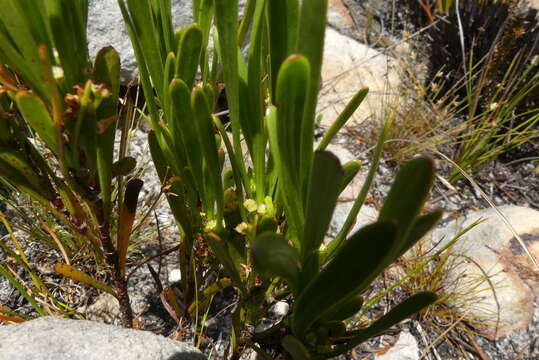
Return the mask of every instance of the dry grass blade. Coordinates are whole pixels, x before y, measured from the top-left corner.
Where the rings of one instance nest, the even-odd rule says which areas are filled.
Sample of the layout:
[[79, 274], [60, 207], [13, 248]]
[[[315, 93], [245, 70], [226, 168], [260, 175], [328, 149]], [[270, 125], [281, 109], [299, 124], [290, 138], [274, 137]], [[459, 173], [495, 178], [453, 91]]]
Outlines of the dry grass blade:
[[[499, 209], [489, 197], [473, 179], [469, 174], [456, 163], [447, 156], [439, 151], [434, 149], [430, 149], [428, 150], [441, 157], [448, 162], [453, 166], [461, 173], [463, 177], [467, 179], [474, 188], [478, 191], [485, 201], [494, 209], [498, 216], [508, 228], [518, 242], [537, 270], [539, 271], [539, 262], [531, 252], [528, 247], [512, 225], [507, 218]], [[407, 142], [417, 144], [417, 142], [411, 140], [403, 139], [390, 139], [385, 142]]]
[[431, 349], [435, 347], [438, 342], [443, 339], [445, 335], [446, 335], [462, 321], [465, 317], [469, 315], [468, 313], [464, 313], [448, 328], [442, 333], [424, 349], [421, 354], [419, 358], [419, 360], [423, 359], [428, 353]]

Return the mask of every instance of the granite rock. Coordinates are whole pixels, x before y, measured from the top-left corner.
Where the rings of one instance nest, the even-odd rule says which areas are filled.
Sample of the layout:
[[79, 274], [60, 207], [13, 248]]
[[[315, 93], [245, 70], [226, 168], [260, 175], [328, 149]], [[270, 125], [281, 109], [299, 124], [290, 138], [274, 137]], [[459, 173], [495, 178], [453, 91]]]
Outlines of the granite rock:
[[[521, 244], [493, 208], [469, 213], [465, 218], [455, 220], [433, 233], [433, 240], [445, 244], [458, 232], [478, 220], [484, 220], [460, 238], [451, 250], [454, 256], [464, 260], [458, 261], [449, 274], [446, 281], [450, 290], [472, 296], [460, 310], [478, 318], [488, 319], [491, 324], [498, 323], [497, 327], [493, 326], [485, 327], [482, 331], [490, 338], [498, 338], [526, 329], [533, 319], [534, 307], [539, 287], [539, 272]], [[539, 211], [529, 208], [510, 205], [499, 208], [535, 258], [539, 258]]]
[[0, 326], [0, 360], [73, 360], [77, 359], [94, 360], [112, 359], [117, 360], [130, 360], [134, 359], [145, 360], [202, 360], [207, 359], [202, 353], [190, 345], [169, 339], [144, 331], [123, 328], [92, 321], [78, 320], [50, 317], [44, 317], [31, 321], [14, 325]]

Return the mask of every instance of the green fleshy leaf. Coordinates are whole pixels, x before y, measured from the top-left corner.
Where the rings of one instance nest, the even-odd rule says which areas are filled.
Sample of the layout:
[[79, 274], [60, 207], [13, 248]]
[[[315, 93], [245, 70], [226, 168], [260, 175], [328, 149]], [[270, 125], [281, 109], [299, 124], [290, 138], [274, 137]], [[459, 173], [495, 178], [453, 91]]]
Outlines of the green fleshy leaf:
[[342, 185], [344, 172], [337, 157], [330, 152], [322, 151], [316, 151], [314, 159], [313, 171], [311, 175], [305, 219], [305, 224], [303, 234], [300, 238], [302, 262], [304, 268], [302, 277], [305, 284], [319, 271], [319, 249], [327, 232], [337, 201]]
[[336, 311], [343, 300], [355, 294], [361, 293], [384, 268], [390, 255], [397, 242], [396, 233], [396, 226], [390, 222], [377, 222], [361, 229], [345, 241], [333, 259], [307, 286], [302, 292], [296, 303], [296, 310], [292, 319], [292, 331], [298, 336], [304, 336], [318, 319]]
[[24, 118], [32, 128], [46, 144], [53, 153], [57, 153], [57, 146], [54, 123], [50, 116], [44, 103], [39, 97], [27, 92], [18, 92], [15, 99], [17, 106]]
[[254, 241], [252, 247], [252, 253], [255, 265], [258, 270], [263, 276], [267, 278], [279, 276], [287, 280], [289, 285], [293, 290], [298, 289], [300, 266], [300, 260], [299, 255], [296, 249], [289, 245], [287, 240], [280, 235], [271, 232], [267, 232], [258, 236]]
[[388, 220], [394, 221], [397, 225], [399, 230], [399, 237], [404, 241], [415, 219], [419, 214], [427, 198], [433, 183], [434, 175], [434, 164], [431, 159], [424, 157], [419, 157], [410, 161], [401, 167], [385, 200], [379, 216], [379, 221]]
[[175, 77], [183, 80], [190, 90], [193, 88], [195, 78], [200, 58], [200, 55], [202, 48], [203, 35], [202, 30], [199, 25], [193, 24], [183, 29], [180, 41], [178, 45], [177, 61], [175, 71]]
[[117, 117], [117, 112], [120, 83], [120, 59], [118, 53], [111, 47], [107, 47], [100, 50], [95, 59], [93, 79], [97, 83], [105, 84], [111, 92], [110, 96], [104, 99], [96, 111], [98, 125], [111, 118], [105, 129], [98, 130], [96, 145], [97, 165], [99, 181], [105, 216], [111, 212], [111, 186], [113, 174], [113, 156]]
[[437, 297], [434, 293], [428, 292], [423, 292], [414, 295], [405, 300], [369, 326], [369, 327], [346, 333], [352, 337], [345, 345], [338, 347], [326, 356], [333, 357], [350, 350], [356, 346], [388, 329], [421, 310], [437, 301]]

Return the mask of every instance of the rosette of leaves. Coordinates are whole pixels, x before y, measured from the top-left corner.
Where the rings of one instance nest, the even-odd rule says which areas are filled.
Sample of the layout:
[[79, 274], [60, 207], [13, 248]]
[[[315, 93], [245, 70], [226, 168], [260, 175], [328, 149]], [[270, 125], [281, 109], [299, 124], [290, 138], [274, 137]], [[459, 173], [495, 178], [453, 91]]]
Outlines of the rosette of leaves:
[[281, 235], [268, 232], [262, 233], [255, 239], [252, 250], [255, 267], [266, 283], [270, 283], [279, 278], [286, 281], [286, 288], [290, 291], [292, 310], [286, 319], [255, 337], [260, 344], [275, 342], [277, 338], [290, 356], [295, 359], [330, 358], [343, 353], [387, 329], [436, 301], [436, 296], [429, 292], [414, 294], [382, 317], [361, 328], [347, 329], [345, 321], [361, 310], [363, 305], [362, 294], [379, 274], [418, 241], [442, 216], [438, 211], [424, 215], [420, 214], [433, 180], [433, 162], [425, 157], [416, 158], [404, 165], [397, 175], [376, 222], [366, 226], [342, 240], [339, 244], [331, 243], [324, 247], [323, 243], [343, 182], [345, 173], [337, 158], [328, 151], [315, 152], [312, 176], [310, 177], [308, 198], [300, 240], [297, 244]]
[[[126, 326], [130, 326], [132, 317], [126, 288], [125, 267], [129, 237], [133, 223], [138, 194], [143, 182], [134, 178], [126, 185], [125, 196], [120, 195], [119, 217], [113, 210], [113, 177], [127, 175], [134, 167], [135, 160], [127, 157], [113, 163], [113, 154], [118, 105], [120, 60], [114, 48], [104, 48], [98, 53], [94, 63], [90, 62], [87, 48], [86, 27], [88, 2], [84, 0], [8, 0], [0, 2], [0, 90], [4, 97], [3, 101], [8, 103], [0, 117], [0, 179], [17, 191], [25, 194], [55, 216], [59, 224], [68, 230], [69, 238], [64, 239], [51, 234], [59, 251], [63, 254], [66, 264], [57, 264], [56, 270], [64, 275], [111, 293], [120, 300]], [[70, 262], [71, 255], [89, 247], [98, 263], [106, 265], [112, 273], [114, 289], [71, 267]]]

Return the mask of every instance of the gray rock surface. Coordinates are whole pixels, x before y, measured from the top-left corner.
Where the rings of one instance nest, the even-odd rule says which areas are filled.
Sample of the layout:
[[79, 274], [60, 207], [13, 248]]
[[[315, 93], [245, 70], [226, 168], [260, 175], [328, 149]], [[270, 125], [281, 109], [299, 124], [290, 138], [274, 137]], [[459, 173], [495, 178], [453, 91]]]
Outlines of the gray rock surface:
[[386, 352], [382, 354], [375, 355], [375, 360], [419, 360], [419, 349], [418, 344], [414, 336], [407, 331], [402, 331], [399, 335], [398, 339], [394, 345]]
[[[121, 58], [121, 76], [123, 82], [128, 82], [136, 77], [137, 73], [134, 53], [123, 20], [117, 1], [118, 0], [93, 0], [89, 2], [88, 19], [88, 26], [87, 31], [88, 35], [90, 56], [93, 58], [101, 48], [112, 45], [119, 53]], [[186, 26], [192, 22], [192, 9], [190, 0], [173, 0], [172, 12], [173, 16], [174, 26], [179, 27]]]
[[379, 121], [384, 118], [388, 111], [394, 108], [398, 109], [401, 98], [399, 93], [402, 77], [400, 73], [398, 61], [353, 39], [343, 35], [331, 28], [327, 28], [326, 33], [322, 72], [322, 88], [319, 95], [318, 110], [322, 115], [321, 127], [326, 128], [330, 126], [357, 91], [364, 87], [369, 87], [369, 93], [363, 102], [347, 124], [352, 126], [358, 125], [366, 120], [374, 120]]
[[48, 317], [45, 317], [16, 325], [0, 326], [0, 360], [104, 360], [108, 359], [119, 360], [205, 360], [205, 356], [192, 346], [143, 331], [122, 328], [97, 322]]
[[[127, 31], [124, 25], [123, 19], [118, 5], [117, 0], [93, 0], [89, 1], [88, 20], [88, 26], [87, 31], [88, 35], [90, 56], [93, 58], [101, 48], [112, 45], [119, 53], [121, 58], [121, 77], [123, 84], [135, 79], [138, 74], [134, 54]], [[192, 0], [172, 0], [172, 8], [173, 26], [177, 29], [192, 23]], [[240, 9], [244, 6], [245, 0], [240, 0]]]
[[[462, 307], [461, 311], [486, 320], [493, 324], [498, 323], [498, 327], [487, 327], [483, 332], [491, 338], [499, 338], [517, 331], [524, 331], [533, 320], [534, 308], [534, 301], [537, 300], [539, 287], [539, 272], [509, 228], [492, 208], [470, 213], [464, 218], [453, 221], [444, 228], [433, 232], [433, 241], [442, 240], [442, 244], [450, 240], [454, 235], [474, 222], [481, 219], [485, 220], [460, 238], [452, 249], [454, 255], [464, 260], [457, 263], [448, 275], [447, 284], [454, 291], [471, 297]], [[499, 208], [535, 257], [539, 258], [539, 211], [529, 208], [510, 205]], [[535, 339], [539, 338], [539, 329], [535, 329]]]

